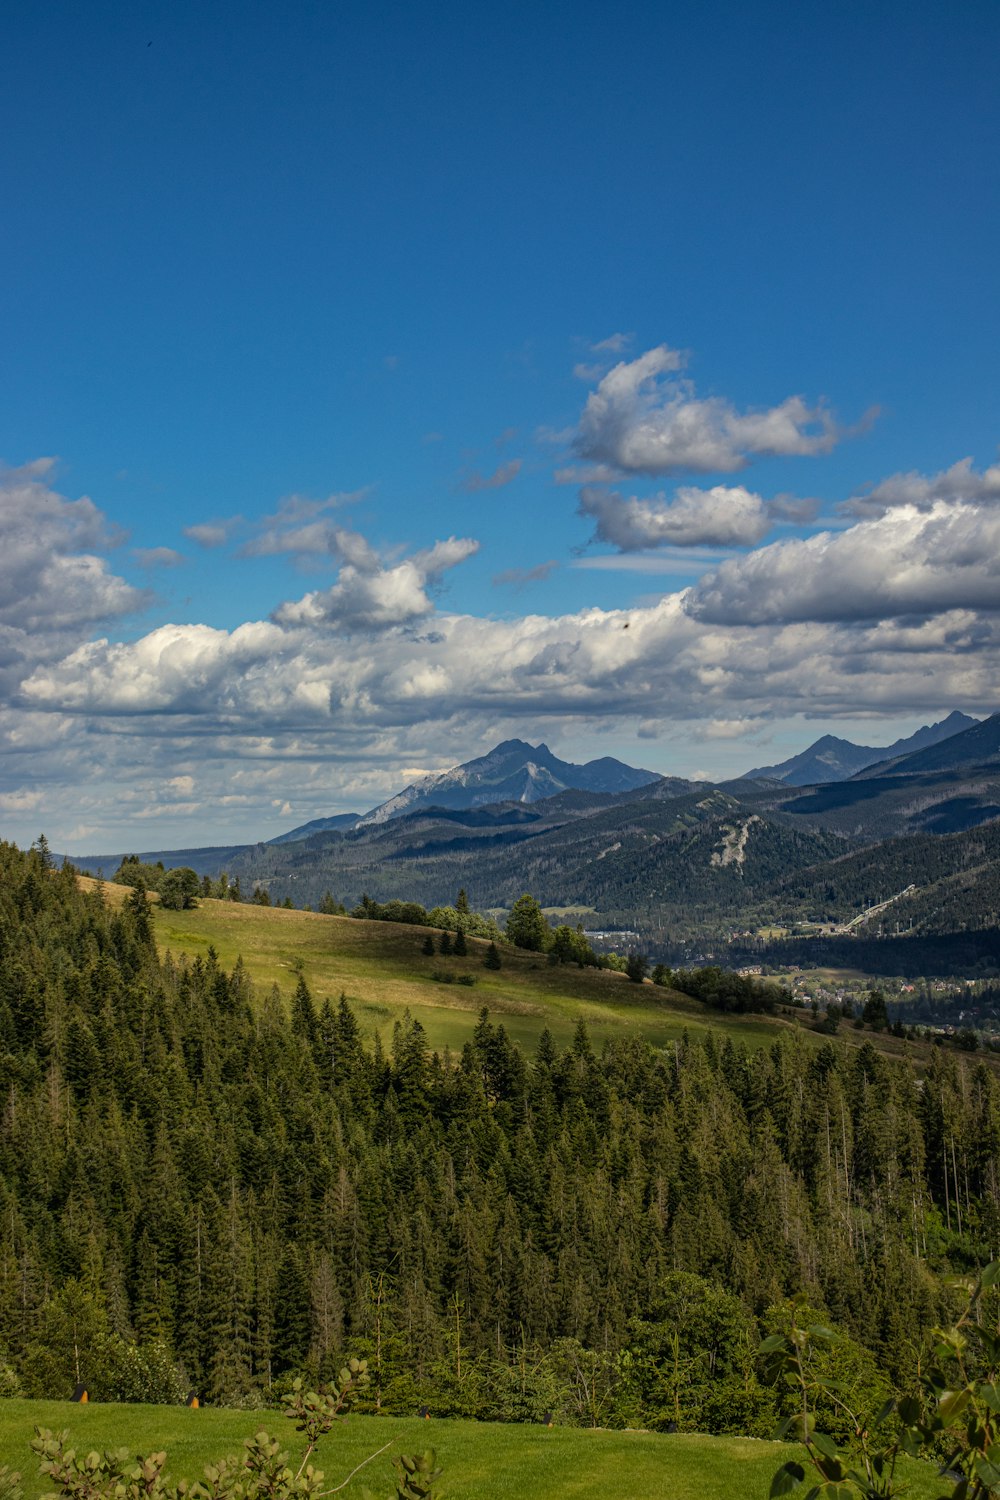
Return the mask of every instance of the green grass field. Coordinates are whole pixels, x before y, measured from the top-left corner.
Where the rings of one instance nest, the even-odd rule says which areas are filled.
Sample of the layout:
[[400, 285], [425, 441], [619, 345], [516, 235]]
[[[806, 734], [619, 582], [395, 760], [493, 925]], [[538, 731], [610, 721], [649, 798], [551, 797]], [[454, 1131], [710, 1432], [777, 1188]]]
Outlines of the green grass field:
[[[471, 1035], [483, 1005], [529, 1055], [545, 1026], [560, 1045], [567, 1045], [579, 1020], [586, 1021], [595, 1048], [624, 1029], [662, 1048], [688, 1033], [722, 1032], [754, 1048], [770, 1045], [778, 1035], [798, 1034], [808, 1046], [819, 1047], [825, 1039], [810, 1028], [808, 1012], [772, 1017], [722, 1014], [685, 995], [646, 983], [638, 987], [616, 972], [550, 965], [543, 956], [504, 948], [500, 972], [489, 971], [481, 965], [487, 942], [469, 937], [466, 958], [422, 955], [426, 928], [200, 898], [197, 908], [181, 912], [152, 907], [159, 951], [193, 958], [214, 948], [223, 967], [229, 970], [241, 956], [252, 976], [259, 998], [275, 984], [287, 1001], [302, 973], [317, 1004], [346, 994], [365, 1034], [389, 1041], [394, 1023], [408, 1010], [423, 1023], [432, 1048], [459, 1051]], [[911, 1059], [922, 1069], [931, 1055], [930, 1046], [842, 1026], [837, 1038], [851, 1048], [870, 1041], [888, 1056]], [[128, 887], [104, 884], [105, 899], [120, 904], [131, 894]], [[455, 982], [463, 974], [474, 977], [470, 986]], [[451, 974], [452, 983], [441, 983], [434, 975]], [[92, 887], [97, 883], [81, 876], [81, 884]]]
[[[749, 1439], [536, 1427], [441, 1420], [353, 1417], [325, 1440], [317, 1459], [332, 1489], [364, 1458], [391, 1441], [391, 1449], [365, 1468], [341, 1493], [359, 1497], [367, 1486], [377, 1497], [393, 1493], [391, 1458], [396, 1453], [435, 1447], [443, 1473], [441, 1483], [448, 1500], [654, 1500], [765, 1500], [773, 1473], [794, 1451], [786, 1445]], [[167, 1449], [167, 1473], [174, 1478], [199, 1479], [206, 1464], [238, 1449], [245, 1438], [264, 1425], [292, 1452], [297, 1451], [293, 1426], [278, 1413], [111, 1405], [80, 1405], [0, 1399], [0, 1461], [20, 1471], [27, 1500], [35, 1500], [46, 1491], [28, 1444], [36, 1425], [69, 1431], [74, 1445], [85, 1450], [127, 1447], [137, 1453]], [[912, 1500], [929, 1500], [936, 1492], [930, 1472], [909, 1466]]]
[[[203, 899], [197, 909], [181, 912], [156, 910], [155, 925], [160, 950], [193, 956], [214, 946], [224, 967], [230, 968], [242, 954], [260, 994], [274, 983], [289, 998], [301, 972], [317, 1002], [346, 993], [364, 1030], [387, 1037], [406, 1009], [421, 1020], [433, 1047], [459, 1049], [468, 1039], [484, 1004], [522, 1046], [531, 1052], [546, 1025], [561, 1044], [568, 1042], [579, 1018], [586, 1022], [596, 1047], [624, 1026], [663, 1046], [688, 1031], [705, 1031], [718, 1026], [718, 1019], [696, 1000], [646, 984], [639, 987], [617, 973], [549, 965], [544, 957], [514, 950], [503, 951], [503, 969], [493, 973], [481, 965], [487, 943], [469, 938], [467, 957], [425, 957], [421, 951], [427, 929]], [[752, 1045], [768, 1045], [782, 1024], [765, 1018], [735, 1018], [726, 1026]], [[473, 975], [475, 984], [441, 983], [433, 974]]]

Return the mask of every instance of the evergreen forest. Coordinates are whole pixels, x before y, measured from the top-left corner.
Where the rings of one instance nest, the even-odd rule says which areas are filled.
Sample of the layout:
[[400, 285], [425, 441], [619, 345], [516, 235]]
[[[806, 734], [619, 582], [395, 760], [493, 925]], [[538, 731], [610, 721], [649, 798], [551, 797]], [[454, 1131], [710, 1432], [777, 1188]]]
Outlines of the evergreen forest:
[[[26, 852], [0, 845], [0, 1394], [61, 1397], [83, 1382], [97, 1399], [180, 1400], [190, 1390], [209, 1402], [253, 1406], [275, 1402], [297, 1376], [329, 1378], [349, 1354], [369, 1361], [369, 1409], [531, 1420], [770, 1434], [785, 1398], [765, 1382], [757, 1351], [797, 1293], [843, 1336], [829, 1353], [838, 1378], [874, 1413], [890, 1390], [913, 1384], [923, 1335], [958, 1305], [962, 1284], [1000, 1245], [1000, 1084], [986, 1061], [936, 1048], [924, 1077], [865, 1046], [793, 1038], [753, 1052], [719, 1032], [658, 1051], [624, 1029], [598, 1053], [582, 1024], [564, 1051], [545, 1032], [533, 1056], [524, 1056], [485, 1012], [461, 1055], [432, 1054], [417, 1019], [398, 1025], [390, 1049], [365, 1038], [344, 997], [314, 996], [300, 979], [290, 1008], [275, 992], [256, 995], [241, 962], [225, 973], [214, 954], [178, 962], [158, 958], [142, 887], [117, 911], [39, 848]], [[819, 1416], [836, 1433], [836, 1407]]]

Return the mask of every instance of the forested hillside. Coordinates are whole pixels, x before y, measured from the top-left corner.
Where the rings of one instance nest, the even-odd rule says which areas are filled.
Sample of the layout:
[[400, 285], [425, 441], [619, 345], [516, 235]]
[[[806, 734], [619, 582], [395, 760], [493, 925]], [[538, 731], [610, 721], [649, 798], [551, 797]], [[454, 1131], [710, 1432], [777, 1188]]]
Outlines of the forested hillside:
[[865, 1045], [849, 1056], [834, 1043], [809, 1052], [792, 1041], [752, 1055], [721, 1037], [656, 1052], [624, 1030], [597, 1055], [583, 1027], [562, 1053], [546, 1037], [526, 1059], [486, 1014], [461, 1056], [430, 1056], [420, 1024], [400, 1025], [388, 1054], [366, 1044], [348, 1004], [316, 1006], [303, 982], [290, 1008], [253, 991], [241, 966], [225, 974], [213, 954], [181, 966], [157, 960], [141, 891], [116, 913], [43, 857], [0, 846], [0, 1378], [6, 1390], [59, 1396], [84, 1379], [100, 1394], [175, 1396], [190, 1385], [214, 1401], [259, 1401], [297, 1369], [326, 1372], [346, 1349], [371, 1359], [381, 1407], [526, 1418], [556, 1406], [566, 1420], [769, 1431], [776, 1397], [757, 1383], [756, 1343], [782, 1298], [799, 1291], [851, 1336], [837, 1355], [875, 1400], [883, 1388], [873, 1357], [896, 1379], [911, 1373], [916, 1342], [947, 1301], [947, 1277], [988, 1259], [1000, 1238], [1000, 1090], [989, 1069], [940, 1050], [922, 1083]]
[[669, 921], [691, 929], [737, 916], [751, 893], [791, 870], [819, 862], [851, 846], [843, 837], [812, 828], [792, 818], [762, 814], [717, 788], [666, 798], [633, 794], [595, 807], [577, 792], [528, 808], [510, 805], [465, 811], [435, 809], [375, 827], [324, 836], [295, 845], [257, 846], [233, 861], [230, 872], [238, 874], [245, 890], [263, 882], [275, 898], [315, 902], [329, 888], [351, 908], [364, 892], [381, 901], [401, 896], [431, 906], [446, 902], [457, 887], [465, 886], [476, 909], [507, 906], [528, 889], [546, 906], [589, 906], [608, 920], [630, 927]]

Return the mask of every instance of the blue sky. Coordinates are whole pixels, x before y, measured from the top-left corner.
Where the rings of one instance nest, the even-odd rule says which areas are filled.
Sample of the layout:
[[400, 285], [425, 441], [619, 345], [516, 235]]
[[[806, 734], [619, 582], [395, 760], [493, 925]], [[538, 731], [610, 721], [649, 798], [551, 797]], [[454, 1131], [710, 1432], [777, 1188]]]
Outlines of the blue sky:
[[956, 707], [983, 714], [998, 707], [998, 317], [1000, 12], [994, 4], [392, 5], [55, 4], [6, 10], [0, 124], [1, 460], [0, 818], [4, 835], [24, 841], [44, 827], [56, 848], [157, 847], [268, 836], [314, 815], [372, 805], [416, 773], [467, 759], [508, 733], [546, 741], [571, 760], [608, 752], [668, 773], [726, 775], [795, 751], [826, 730], [880, 744]]

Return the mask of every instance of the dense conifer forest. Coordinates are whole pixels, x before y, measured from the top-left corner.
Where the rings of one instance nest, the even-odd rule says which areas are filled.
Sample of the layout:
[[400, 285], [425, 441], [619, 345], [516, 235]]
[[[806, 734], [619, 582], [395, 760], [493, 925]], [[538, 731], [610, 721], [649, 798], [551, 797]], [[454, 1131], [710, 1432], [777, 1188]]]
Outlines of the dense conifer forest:
[[398, 1027], [389, 1050], [364, 1038], [345, 999], [313, 996], [301, 978], [290, 1010], [276, 993], [255, 995], [242, 964], [226, 974], [213, 954], [180, 963], [158, 959], [142, 889], [117, 912], [39, 850], [1, 846], [0, 858], [0, 1391], [59, 1397], [84, 1380], [98, 1397], [179, 1399], [189, 1388], [211, 1401], [255, 1404], [276, 1398], [298, 1371], [328, 1375], [348, 1352], [370, 1360], [372, 1407], [520, 1419], [555, 1410], [560, 1420], [769, 1433], [779, 1398], [759, 1381], [758, 1340], [779, 1323], [782, 1301], [799, 1292], [846, 1336], [832, 1357], [876, 1408], [889, 1384], [911, 1382], [921, 1335], [950, 1309], [955, 1279], [995, 1256], [1000, 1242], [1000, 1087], [984, 1063], [940, 1049], [923, 1079], [873, 1050], [791, 1041], [752, 1053], [720, 1033], [659, 1052], [624, 1031], [597, 1054], [582, 1025], [564, 1053], [545, 1034], [534, 1056], [525, 1058], [486, 1013], [460, 1056], [431, 1054], [418, 1020]]

